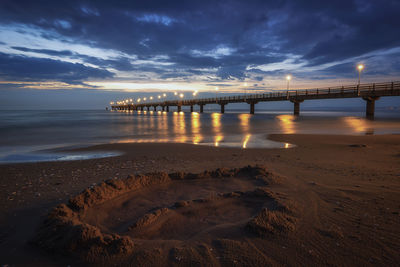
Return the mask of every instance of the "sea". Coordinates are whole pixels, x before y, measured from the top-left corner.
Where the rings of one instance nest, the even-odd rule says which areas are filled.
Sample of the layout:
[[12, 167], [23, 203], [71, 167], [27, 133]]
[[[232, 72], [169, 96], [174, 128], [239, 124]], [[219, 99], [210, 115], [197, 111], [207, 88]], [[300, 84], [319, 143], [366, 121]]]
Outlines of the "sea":
[[295, 145], [277, 142], [268, 139], [269, 134], [335, 134], [358, 135], [389, 134], [400, 134], [400, 111], [377, 111], [374, 120], [364, 119], [364, 111], [302, 111], [300, 116], [293, 116], [291, 111], [259, 111], [254, 115], [250, 115], [245, 110], [227, 111], [224, 115], [218, 112], [208, 111], [204, 113], [147, 111], [70, 110], [44, 110], [6, 111], [2, 110], [0, 114], [0, 163], [11, 163], [49, 161], [78, 160], [116, 156], [121, 153], [117, 151], [78, 152], [70, 152], [71, 148], [78, 148], [107, 143], [185, 143], [199, 145], [221, 147], [231, 147], [244, 149], [259, 148], [276, 148], [289, 149]]

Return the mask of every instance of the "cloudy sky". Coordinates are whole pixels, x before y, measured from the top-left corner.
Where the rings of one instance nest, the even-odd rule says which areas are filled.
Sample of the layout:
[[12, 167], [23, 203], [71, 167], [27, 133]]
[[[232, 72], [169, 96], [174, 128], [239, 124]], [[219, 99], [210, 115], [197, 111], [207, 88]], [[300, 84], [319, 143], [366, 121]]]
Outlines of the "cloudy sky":
[[198, 90], [205, 95], [218, 85], [221, 94], [244, 93], [244, 83], [248, 83], [248, 90], [257, 91], [277, 90], [286, 87], [285, 75], [293, 75], [292, 88], [302, 88], [356, 83], [358, 76], [355, 65], [362, 62], [366, 67], [362, 77], [363, 82], [396, 80], [400, 73], [400, 0], [347, 0], [325, 1], [316, 0], [210, 1], [172, 1], [92, 1], [0, 0], [0, 105], [5, 106], [22, 104], [36, 106], [51, 102], [60, 103], [64, 100], [69, 104], [80, 104], [93, 98], [93, 103], [103, 106], [111, 99], [177, 90], [188, 91]]

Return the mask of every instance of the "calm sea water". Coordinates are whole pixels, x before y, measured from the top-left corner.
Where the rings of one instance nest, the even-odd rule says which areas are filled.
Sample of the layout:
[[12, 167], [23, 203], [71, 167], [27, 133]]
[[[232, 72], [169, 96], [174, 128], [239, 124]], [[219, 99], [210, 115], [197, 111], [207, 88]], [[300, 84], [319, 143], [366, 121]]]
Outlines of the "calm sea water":
[[290, 144], [274, 142], [267, 139], [268, 134], [281, 133], [353, 134], [357, 135], [374, 134], [400, 133], [400, 112], [377, 112], [375, 121], [365, 120], [362, 112], [333, 112], [319, 111], [311, 112], [303, 111], [300, 117], [291, 116], [291, 111], [283, 112], [259, 112], [255, 115], [249, 115], [240, 111], [225, 114], [211, 113], [144, 112], [84, 111], [0, 111], [0, 162], [16, 162], [81, 159], [112, 156], [119, 152], [103, 152], [79, 154], [49, 152], [49, 149], [70, 146], [74, 147], [105, 143], [154, 142], [189, 143], [199, 145], [248, 148], [261, 147], [270, 148], [274, 147], [289, 148]]

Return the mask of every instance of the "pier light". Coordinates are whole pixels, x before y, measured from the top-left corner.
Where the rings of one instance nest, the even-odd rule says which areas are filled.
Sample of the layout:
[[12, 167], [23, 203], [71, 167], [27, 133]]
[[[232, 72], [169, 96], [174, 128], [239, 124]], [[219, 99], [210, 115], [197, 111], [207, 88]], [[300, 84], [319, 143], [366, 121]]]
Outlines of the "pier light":
[[153, 98], [153, 96], [150, 96], [150, 100], [154, 99]]
[[166, 97], [167, 96], [165, 92], [163, 95], [163, 97]]
[[143, 101], [146, 101], [148, 99], [145, 97], [144, 96]]
[[363, 70], [365, 66], [362, 64], [358, 64], [357, 68], [359, 75], [358, 82], [358, 86], [360, 84], [361, 80], [361, 73]]
[[178, 96], [181, 98], [185, 97], [184, 96], [184, 94], [182, 93]]
[[140, 97], [137, 101], [138, 102], [142, 101], [141, 100]]
[[287, 91], [289, 91], [289, 85], [292, 78], [292, 76], [291, 75], [287, 75], [286, 77], [287, 83]]
[[162, 98], [161, 97], [161, 95], [158, 95], [158, 99]]
[[133, 102], [133, 99], [131, 97], [130, 102]]
[[176, 92], [174, 92], [175, 97], [177, 95], [179, 94]]
[[245, 101], [247, 97], [247, 91], [248, 83], [246, 82], [244, 83], [245, 91]]

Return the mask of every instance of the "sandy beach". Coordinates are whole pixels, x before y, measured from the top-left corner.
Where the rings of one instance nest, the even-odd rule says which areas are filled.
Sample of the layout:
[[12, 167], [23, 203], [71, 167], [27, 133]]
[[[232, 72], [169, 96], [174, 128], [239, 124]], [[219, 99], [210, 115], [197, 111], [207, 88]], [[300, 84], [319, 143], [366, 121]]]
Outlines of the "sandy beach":
[[[400, 135], [343, 136], [339, 135], [281, 135], [271, 135], [269, 139], [296, 145], [287, 149], [237, 149], [184, 144], [105, 144], [83, 149], [93, 151], [123, 151], [123, 155], [117, 157], [78, 161], [0, 165], [0, 264], [40, 266], [67, 265], [76, 266], [92, 264], [96, 265], [185, 266], [245, 266], [314, 265], [355, 266], [377, 265], [395, 266], [400, 259]], [[120, 237], [128, 236], [122, 250], [110, 257], [97, 257], [92, 249], [89, 257], [78, 255], [73, 248], [67, 249], [44, 234], [44, 221], [56, 205], [68, 202], [70, 198], [75, 198], [63, 212], [73, 212], [80, 224], [93, 226], [104, 240], [120, 241]], [[81, 206], [77, 205], [80, 192], [91, 186], [95, 190], [112, 185], [115, 193], [91, 202], [84, 199]], [[119, 187], [114, 183], [100, 183], [111, 179], [125, 184]], [[126, 186], [139, 181], [140, 187]], [[61, 234], [50, 230], [48, 236]]]

